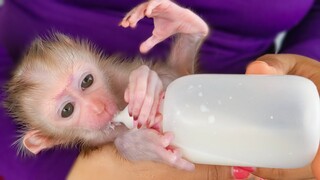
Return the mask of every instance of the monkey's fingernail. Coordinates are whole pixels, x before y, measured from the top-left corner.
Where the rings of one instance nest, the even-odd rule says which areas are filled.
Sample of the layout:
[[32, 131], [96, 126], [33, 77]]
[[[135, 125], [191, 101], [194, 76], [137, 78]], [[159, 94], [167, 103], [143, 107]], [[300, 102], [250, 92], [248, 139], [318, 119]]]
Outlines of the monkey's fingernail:
[[139, 117], [135, 116], [133, 117], [134, 121], [137, 121], [139, 119], [137, 118]]
[[140, 123], [138, 123], [137, 127], [139, 130], [142, 126], [142, 124]]
[[174, 148], [173, 147], [169, 145], [169, 147], [168, 145], [165, 149], [172, 152], [173, 154], [174, 152]]
[[132, 117], [132, 113], [130, 111], [129, 116]]

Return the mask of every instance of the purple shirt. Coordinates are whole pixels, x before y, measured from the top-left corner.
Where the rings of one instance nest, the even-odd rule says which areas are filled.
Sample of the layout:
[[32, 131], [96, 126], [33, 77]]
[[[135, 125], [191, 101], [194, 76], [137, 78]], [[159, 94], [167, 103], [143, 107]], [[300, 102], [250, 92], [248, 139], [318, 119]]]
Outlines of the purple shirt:
[[[181, 6], [189, 7], [207, 21], [211, 28], [211, 32], [200, 51], [200, 67], [203, 72], [216, 73], [244, 73], [246, 65], [251, 61], [263, 54], [273, 52], [273, 42], [277, 34], [282, 31], [289, 31], [280, 52], [288, 53], [296, 53], [320, 60], [320, 0], [280, 0], [276, 1], [234, 0], [217, 0], [213, 1], [201, 0], [176, 0]], [[35, 0], [31, 1], [19, 0], [5, 0], [4, 6], [0, 10], [0, 60], [1, 84], [8, 78], [8, 72], [12, 66], [10, 60], [17, 61], [25, 49], [36, 36], [47, 34], [51, 31], [59, 31], [77, 37], [86, 38], [92, 41], [109, 53], [120, 53], [126, 56], [133, 56], [138, 54], [139, 44], [151, 35], [153, 25], [151, 20], [142, 20], [134, 30], [121, 28], [117, 25], [125, 13], [142, 1], [132, 0], [44, 0]], [[15, 150], [10, 145], [14, 140], [16, 128], [11, 122], [10, 118], [5, 116], [1, 108], [0, 115], [0, 142], [1, 146], [0, 151], [0, 174], [8, 179], [63, 179], [68, 171], [77, 154], [77, 150], [53, 151], [44, 152], [37, 158], [22, 159], [15, 156]], [[170, 42], [165, 41], [154, 48], [147, 56], [165, 57], [169, 50]]]

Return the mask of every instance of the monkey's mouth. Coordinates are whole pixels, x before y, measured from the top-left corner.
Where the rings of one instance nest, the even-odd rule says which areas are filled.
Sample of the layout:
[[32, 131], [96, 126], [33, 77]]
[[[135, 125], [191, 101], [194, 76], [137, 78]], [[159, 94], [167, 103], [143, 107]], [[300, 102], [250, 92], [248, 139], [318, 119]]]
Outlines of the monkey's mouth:
[[91, 123], [89, 123], [90, 128], [94, 130], [104, 130], [109, 128], [109, 127], [113, 128], [118, 124], [113, 123], [112, 120], [114, 116], [117, 112], [117, 108], [109, 106], [105, 106], [103, 110], [104, 111], [99, 112], [99, 113], [94, 115], [91, 120]]
[[120, 122], [118, 122], [110, 121], [107, 126], [108, 129], [110, 129], [114, 130], [116, 126], [120, 126], [124, 124]]

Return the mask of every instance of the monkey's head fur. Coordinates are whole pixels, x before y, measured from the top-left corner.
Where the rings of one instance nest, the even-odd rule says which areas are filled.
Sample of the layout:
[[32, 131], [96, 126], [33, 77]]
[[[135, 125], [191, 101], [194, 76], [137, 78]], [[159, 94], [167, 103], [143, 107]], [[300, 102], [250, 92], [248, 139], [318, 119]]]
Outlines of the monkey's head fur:
[[[13, 73], [12, 77], [5, 87], [7, 96], [4, 104], [10, 115], [15, 119], [17, 124], [21, 127], [19, 134], [19, 139], [16, 143], [20, 152], [28, 154], [26, 150], [26, 146], [31, 146], [31, 150], [34, 145], [42, 146], [38, 143], [49, 143], [49, 145], [43, 148], [33, 150], [35, 154], [42, 150], [58, 145], [64, 145], [68, 146], [82, 143], [85, 147], [87, 142], [82, 139], [87, 139], [90, 141], [94, 141], [98, 144], [103, 141], [102, 139], [112, 131], [112, 128], [101, 129], [97, 132], [93, 132], [83, 127], [78, 127], [65, 125], [61, 126], [52, 124], [50, 118], [53, 116], [47, 112], [46, 108], [52, 106], [52, 100], [45, 95], [50, 94], [48, 91], [54, 90], [62, 86], [56, 87], [55, 83], [59, 81], [66, 73], [75, 71], [79, 61], [90, 64], [99, 69], [100, 74], [96, 73], [97, 79], [101, 79], [106, 69], [110, 69], [110, 63], [102, 63], [106, 57], [95, 47], [87, 41], [76, 40], [59, 33], [55, 33], [45, 38], [38, 38], [32, 42], [31, 46], [26, 52]], [[104, 78], [102, 86], [109, 80]], [[112, 105], [117, 103], [108, 103]], [[106, 90], [108, 87], [104, 87]]]

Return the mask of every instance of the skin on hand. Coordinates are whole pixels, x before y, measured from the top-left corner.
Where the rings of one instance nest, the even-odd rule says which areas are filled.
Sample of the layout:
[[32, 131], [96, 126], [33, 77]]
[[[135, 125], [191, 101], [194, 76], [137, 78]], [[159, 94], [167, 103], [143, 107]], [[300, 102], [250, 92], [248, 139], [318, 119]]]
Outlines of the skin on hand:
[[[116, 138], [115, 144], [119, 151], [121, 153], [130, 160], [152, 160], [158, 162], [162, 162], [181, 169], [188, 170], [193, 170], [195, 165], [182, 158], [181, 154], [177, 148], [169, 146], [173, 138], [167, 138], [169, 133], [162, 133], [159, 124], [161, 123], [162, 117], [159, 109], [162, 102], [164, 87], [162, 82], [157, 73], [145, 66], [141, 66], [130, 73], [128, 86], [124, 94], [124, 98], [128, 105], [128, 109], [129, 115], [133, 117], [135, 126], [140, 130], [130, 130], [128, 133]], [[173, 71], [173, 77], [183, 74], [181, 68], [188, 72], [193, 72], [194, 67], [195, 55], [198, 51], [198, 47], [204, 38], [208, 33], [208, 27], [204, 21], [190, 10], [183, 8], [168, 0], [150, 0], [137, 6], [126, 15], [119, 25], [126, 28], [130, 26], [132, 28], [136, 27], [138, 21], [146, 16], [153, 19], [155, 27], [150, 38], [143, 42], [140, 47], [141, 53], [146, 53], [154, 46], [165, 39], [179, 33], [179, 38], [177, 37], [166, 62], [168, 70]], [[180, 49], [186, 49], [184, 53], [178, 50]], [[163, 78], [163, 72], [159, 71]], [[164, 139], [168, 140], [164, 144]], [[164, 82], [165, 87], [168, 83]], [[185, 56], [191, 56], [186, 59]], [[186, 67], [185, 64], [191, 65]]]
[[169, 132], [161, 133], [153, 129], [145, 128], [140, 129], [132, 129], [120, 136], [115, 139], [115, 145], [120, 153], [127, 159], [134, 162], [138, 162], [144, 160], [152, 160], [158, 162], [164, 163], [177, 168], [185, 170], [190, 171], [194, 170], [194, 164], [182, 158], [182, 154], [178, 148], [172, 147], [170, 145], [175, 135]]
[[157, 44], [171, 36], [179, 33], [196, 35], [200, 37], [204, 37], [208, 35], [209, 29], [205, 22], [198, 16], [191, 11], [187, 9], [183, 8], [172, 2], [168, 0], [151, 0], [141, 4], [136, 7], [129, 12], [123, 19], [119, 24], [121, 26], [125, 28], [128, 27], [134, 28], [137, 26], [137, 22], [146, 16], [150, 18], [153, 18], [155, 27], [152, 33], [152, 36], [150, 37], [140, 45], [140, 53], [147, 53], [151, 49]]
[[[296, 75], [304, 77], [310, 79], [317, 87], [319, 93], [320, 91], [320, 63], [312, 59], [303, 56], [290, 54], [268, 54], [270, 55], [265, 55], [259, 58], [255, 61], [249, 64], [246, 71], [246, 74], [265, 74], [286, 75], [284, 74], [292, 75]], [[275, 169], [259, 168], [253, 173], [264, 178], [281, 179], [305, 179], [315, 177], [320, 180], [320, 152], [319, 150], [312, 164], [307, 166], [303, 168], [293, 169]]]
[[[184, 74], [187, 72], [193, 72], [194, 67], [195, 56], [202, 41], [207, 35], [209, 31], [207, 24], [197, 15], [188, 9], [181, 7], [174, 3], [168, 0], [151, 0], [138, 5], [129, 12], [126, 15], [119, 24], [121, 26], [125, 28], [129, 27], [133, 28], [137, 26], [138, 21], [145, 17], [153, 18], [154, 22], [154, 29], [151, 36], [141, 44], [140, 49], [142, 53], [148, 52], [152, 47], [171, 36], [177, 34], [181, 35], [177, 39], [172, 49], [167, 64], [179, 74]], [[125, 92], [124, 98], [128, 105], [129, 116], [133, 116], [135, 121], [134, 124], [140, 128], [141, 126], [150, 127], [157, 126], [154, 128], [158, 129], [159, 120], [161, 120], [161, 114], [158, 110], [163, 96], [163, 84], [157, 74], [146, 66], [142, 66], [131, 73], [128, 87]], [[188, 68], [185, 64], [189, 64], [193, 67]], [[185, 51], [181, 51], [181, 49], [185, 49]], [[186, 54], [184, 56], [180, 54]]]
[[141, 126], [150, 127], [157, 123], [156, 115], [159, 109], [160, 100], [162, 99], [164, 90], [161, 80], [155, 71], [151, 70], [148, 66], [144, 65], [131, 72], [129, 79], [129, 84], [125, 92], [124, 98], [128, 105], [128, 112], [130, 116], [133, 116], [136, 125], [140, 128]]
[[[152, 33], [152, 36], [142, 43], [139, 50], [143, 53], [148, 52], [151, 48], [165, 39], [176, 34], [180, 35], [171, 51], [172, 51], [167, 64], [173, 69], [181, 74], [185, 74], [185, 72], [193, 72], [196, 53], [203, 39], [207, 36], [209, 29], [206, 23], [197, 15], [188, 9], [181, 7], [174, 3], [168, 0], [151, 0], [138, 5], [129, 12], [126, 15], [119, 24], [121, 26], [125, 28], [129, 27], [133, 28], [137, 26], [138, 21], [145, 17], [153, 18], [154, 22], [154, 29]], [[161, 81], [157, 74], [146, 66], [142, 66], [131, 73], [128, 87], [125, 92], [124, 98], [128, 105], [129, 116], [133, 116], [135, 121], [134, 124], [140, 128], [141, 126], [150, 127], [157, 126], [161, 117], [158, 112], [163, 94], [163, 86]], [[188, 68], [185, 64], [192, 64], [192, 67]], [[186, 49], [185, 52], [180, 49]], [[180, 54], [185, 54], [185, 57]]]

